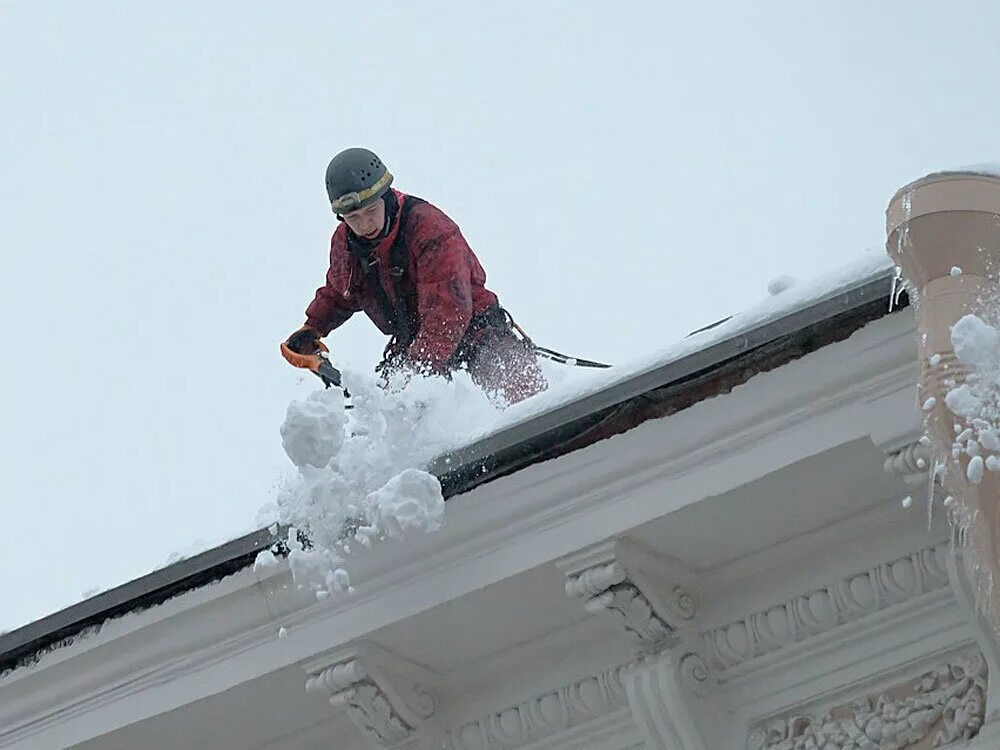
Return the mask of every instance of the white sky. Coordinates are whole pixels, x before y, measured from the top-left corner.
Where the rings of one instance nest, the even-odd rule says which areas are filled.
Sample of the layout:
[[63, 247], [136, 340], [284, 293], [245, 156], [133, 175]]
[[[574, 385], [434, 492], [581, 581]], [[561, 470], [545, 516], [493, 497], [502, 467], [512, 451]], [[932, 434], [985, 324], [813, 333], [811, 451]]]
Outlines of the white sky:
[[[0, 490], [6, 539], [0, 547], [0, 629], [12, 628], [79, 600], [84, 590], [110, 587], [147, 572], [198, 539], [215, 541], [247, 531], [287, 464], [277, 431], [288, 402], [311, 388], [279, 358], [276, 344], [295, 328], [324, 273], [332, 218], [322, 184], [326, 163], [341, 148], [361, 144], [377, 151], [396, 175], [396, 186], [432, 200], [457, 220], [487, 269], [490, 286], [539, 343], [583, 356], [625, 363], [758, 300], [776, 274], [812, 277], [883, 241], [883, 208], [897, 186], [937, 168], [998, 160], [1000, 3], [921, 2], [616, 3], [511, 1], [502, 3], [8, 2], [0, 2], [0, 321], [3, 337]], [[328, 339], [338, 361], [363, 370], [374, 366], [384, 342], [361, 316]]]

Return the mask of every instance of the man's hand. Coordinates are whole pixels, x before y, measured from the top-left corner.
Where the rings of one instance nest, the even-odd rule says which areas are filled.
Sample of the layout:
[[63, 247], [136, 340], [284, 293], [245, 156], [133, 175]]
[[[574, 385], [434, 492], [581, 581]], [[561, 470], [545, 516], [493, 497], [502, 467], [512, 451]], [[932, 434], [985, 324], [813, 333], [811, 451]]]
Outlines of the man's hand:
[[288, 348], [296, 353], [309, 355], [316, 353], [319, 349], [319, 335], [316, 330], [307, 325], [305, 325], [291, 334], [285, 342]]
[[309, 326], [306, 325], [294, 332], [281, 344], [280, 349], [283, 357], [293, 366], [307, 369], [316, 370], [319, 365], [319, 358], [315, 356], [321, 351], [325, 351], [317, 331]]

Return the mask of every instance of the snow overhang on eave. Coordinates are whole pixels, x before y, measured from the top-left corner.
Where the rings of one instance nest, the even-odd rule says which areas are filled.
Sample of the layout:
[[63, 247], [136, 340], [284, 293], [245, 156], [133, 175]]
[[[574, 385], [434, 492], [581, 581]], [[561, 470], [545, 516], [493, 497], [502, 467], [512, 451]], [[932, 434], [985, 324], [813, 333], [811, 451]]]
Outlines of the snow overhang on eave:
[[[621, 381], [605, 389], [533, 417], [436, 460], [428, 469], [440, 479], [446, 498], [462, 494], [482, 484], [624, 432], [648, 420], [668, 416], [714, 396], [724, 394], [758, 374], [766, 372], [847, 337], [870, 322], [888, 315], [893, 275], [890, 271], [768, 322], [719, 341], [683, 357]], [[38, 653], [107, 620], [161, 603], [175, 596], [223, 578], [252, 565], [258, 553], [273, 544], [274, 538], [265, 528], [102, 593], [0, 637], [0, 674], [27, 662]], [[894, 309], [907, 306], [904, 293]]]

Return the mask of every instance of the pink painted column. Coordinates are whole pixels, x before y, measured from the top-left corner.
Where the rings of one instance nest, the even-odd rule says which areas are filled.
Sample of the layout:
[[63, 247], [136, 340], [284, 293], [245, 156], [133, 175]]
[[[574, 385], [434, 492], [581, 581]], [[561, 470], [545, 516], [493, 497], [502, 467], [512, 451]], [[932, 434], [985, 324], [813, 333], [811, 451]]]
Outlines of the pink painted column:
[[887, 208], [887, 252], [901, 269], [914, 302], [919, 338], [920, 375], [918, 399], [925, 409], [925, 428], [936, 460], [944, 465], [943, 483], [948, 493], [957, 501], [951, 509], [965, 540], [964, 558], [978, 605], [993, 627], [994, 635], [1000, 634], [1000, 472], [985, 471], [978, 483], [978, 465], [969, 473], [970, 454], [953, 452], [958, 424], [963, 431], [969, 425], [946, 406], [946, 394], [966, 381], [970, 370], [956, 358], [951, 336], [952, 327], [966, 314], [982, 312], [983, 300], [997, 300], [997, 272], [1000, 268], [1000, 177], [973, 173], [953, 172], [929, 175], [901, 188]]

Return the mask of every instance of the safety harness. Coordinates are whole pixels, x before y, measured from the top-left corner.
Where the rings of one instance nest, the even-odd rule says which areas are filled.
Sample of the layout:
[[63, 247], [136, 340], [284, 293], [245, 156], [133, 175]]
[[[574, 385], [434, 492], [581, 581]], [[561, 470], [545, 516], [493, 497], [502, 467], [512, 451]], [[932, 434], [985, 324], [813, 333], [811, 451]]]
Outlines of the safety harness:
[[[389, 274], [392, 278], [395, 306], [382, 283], [373, 246], [357, 237], [352, 231], [348, 231], [348, 249], [359, 263], [365, 278], [372, 286], [381, 314], [391, 327], [393, 334], [379, 369], [385, 367], [391, 352], [403, 352], [418, 335], [420, 321], [410, 304], [410, 292], [406, 277], [409, 261], [406, 239], [409, 215], [413, 207], [425, 202], [422, 198], [405, 194], [397, 211], [395, 200], [386, 200], [387, 226], [391, 227], [394, 220], [398, 222], [398, 228], [389, 251]], [[489, 327], [507, 331], [538, 355], [559, 363], [582, 367], [607, 368], [611, 365], [584, 359], [571, 357], [535, 344], [507, 311], [498, 304], [473, 317], [465, 336]], [[471, 342], [463, 342], [456, 354], [458, 360], [467, 359]]]
[[378, 260], [375, 256], [373, 246], [364, 242], [352, 232], [348, 231], [348, 248], [352, 255], [358, 260], [365, 278], [371, 283], [381, 314], [393, 331], [393, 337], [399, 346], [407, 347], [418, 334], [419, 321], [410, 306], [405, 279], [409, 259], [406, 243], [406, 236], [409, 213], [413, 207], [426, 201], [415, 196], [405, 195], [397, 215], [393, 216], [396, 205], [394, 200], [387, 201], [387, 226], [391, 226], [393, 221], [398, 221], [399, 226], [389, 252], [389, 274], [392, 278], [396, 302], [395, 306], [383, 285], [378, 270]]

